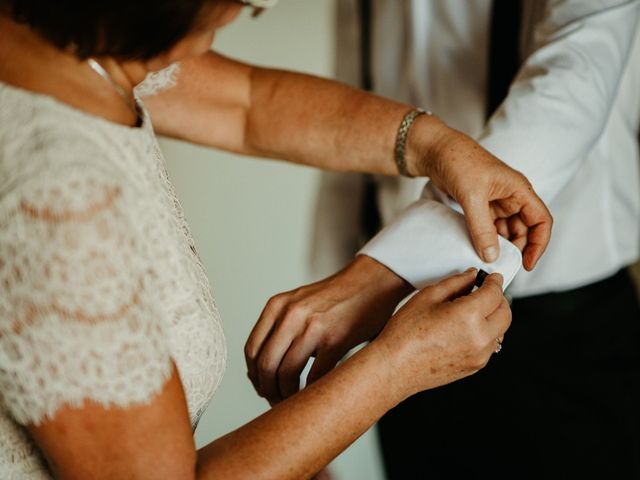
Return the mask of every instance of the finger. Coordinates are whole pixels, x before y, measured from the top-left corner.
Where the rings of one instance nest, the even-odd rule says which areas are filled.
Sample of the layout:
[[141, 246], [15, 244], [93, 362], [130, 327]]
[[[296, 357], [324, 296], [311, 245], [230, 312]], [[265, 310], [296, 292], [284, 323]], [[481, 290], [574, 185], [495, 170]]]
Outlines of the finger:
[[300, 386], [300, 377], [302, 372], [318, 346], [319, 335], [316, 334], [313, 329], [307, 328], [303, 335], [294, 340], [283, 359], [278, 372], [278, 381], [281, 398], [287, 398], [297, 392]]
[[444, 302], [469, 293], [473, 286], [477, 273], [477, 269], [471, 268], [465, 272], [448, 277], [431, 286], [427, 287], [417, 294], [414, 298], [427, 297], [434, 302]]
[[493, 223], [496, 227], [498, 234], [504, 238], [509, 239], [509, 229], [507, 220], [504, 218], [499, 218]]
[[523, 253], [523, 263], [525, 268], [529, 271], [533, 270], [544, 253], [550, 240], [551, 234], [551, 224], [547, 223], [543, 223], [530, 228], [528, 234], [527, 245]]
[[348, 352], [341, 350], [334, 350], [323, 351], [318, 354], [307, 376], [307, 385], [311, 384], [333, 369], [344, 356]]
[[481, 287], [469, 294], [456, 300], [456, 302], [468, 304], [469, 308], [486, 318], [494, 312], [505, 299], [502, 288], [503, 282], [502, 274], [494, 273], [485, 278], [484, 282]]
[[257, 371], [258, 371], [257, 364], [258, 357], [263, 345], [269, 336], [277, 320], [280, 316], [284, 303], [280, 298], [276, 296], [269, 300], [265, 306], [258, 320], [254, 326], [245, 344], [244, 353], [248, 372], [248, 376], [257, 391], [259, 386]]
[[499, 248], [496, 228], [494, 224], [494, 220], [490, 209], [488, 199], [480, 196], [472, 196], [467, 199], [464, 199], [460, 202], [465, 214], [465, 217], [472, 241], [479, 256], [487, 263], [493, 263], [499, 257]]
[[301, 333], [301, 327], [305, 322], [305, 314], [294, 307], [284, 312], [284, 316], [277, 322], [270, 335], [264, 344], [258, 356], [257, 362], [258, 393], [270, 401], [282, 401], [280, 393], [277, 375], [279, 369], [283, 358], [290, 347], [294, 340]]
[[523, 253], [523, 259], [524, 267], [528, 270], [532, 270], [543, 254], [547, 247], [551, 237], [553, 219], [549, 211], [540, 198], [532, 192], [535, 197], [530, 201], [524, 205], [520, 213], [520, 217], [525, 225], [528, 227], [527, 244]]
[[512, 313], [509, 305], [506, 299], [503, 299], [503, 301], [499, 303], [498, 307], [487, 317], [487, 321], [491, 337], [502, 343], [505, 333], [510, 326], [512, 318]]
[[510, 240], [522, 253], [527, 244], [528, 238], [528, 234], [529, 230], [522, 220], [519, 215], [515, 215], [510, 217], [508, 221], [508, 229], [509, 233], [506, 238]]

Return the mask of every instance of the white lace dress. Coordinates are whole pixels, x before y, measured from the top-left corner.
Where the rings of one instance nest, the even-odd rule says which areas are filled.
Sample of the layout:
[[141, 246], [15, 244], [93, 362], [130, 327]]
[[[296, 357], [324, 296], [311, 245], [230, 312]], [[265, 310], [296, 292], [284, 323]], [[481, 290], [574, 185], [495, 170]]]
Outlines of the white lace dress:
[[[207, 279], [180, 206], [166, 174], [164, 163], [146, 111], [142, 128], [128, 128], [81, 112], [53, 99], [0, 83], [0, 479], [51, 479], [37, 448], [31, 442], [22, 425], [51, 417], [64, 405], [78, 406], [87, 398], [106, 406], [124, 407], [149, 402], [170, 376], [171, 359], [176, 363], [184, 387], [193, 429], [216, 389], [224, 371], [226, 350], [221, 325]], [[137, 93], [149, 94], [165, 81], [156, 75]]]

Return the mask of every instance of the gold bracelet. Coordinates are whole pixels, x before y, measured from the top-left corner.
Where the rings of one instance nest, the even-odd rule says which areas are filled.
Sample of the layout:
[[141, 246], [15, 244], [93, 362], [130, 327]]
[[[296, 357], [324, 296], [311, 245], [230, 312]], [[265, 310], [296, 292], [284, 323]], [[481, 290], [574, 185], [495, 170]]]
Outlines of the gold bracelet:
[[414, 108], [405, 115], [402, 121], [398, 131], [395, 146], [395, 160], [399, 174], [403, 176], [412, 178], [414, 176], [409, 173], [407, 169], [405, 156], [406, 148], [406, 143], [409, 131], [415, 120], [419, 116], [424, 114], [428, 115], [432, 115], [432, 112], [419, 108]]

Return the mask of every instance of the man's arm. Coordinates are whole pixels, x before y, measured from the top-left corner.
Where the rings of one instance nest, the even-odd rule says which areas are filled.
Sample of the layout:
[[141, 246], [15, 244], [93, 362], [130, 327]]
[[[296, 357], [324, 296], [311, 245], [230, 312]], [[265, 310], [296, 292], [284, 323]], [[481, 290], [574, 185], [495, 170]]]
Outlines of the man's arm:
[[605, 128], [640, 24], [640, 0], [555, 0], [550, 2], [546, 16], [536, 28], [536, 45], [526, 60], [513, 84], [506, 100], [490, 120], [478, 142], [514, 168], [524, 173], [548, 205], [576, 173]]
[[[492, 118], [480, 139], [480, 144], [514, 168], [524, 173], [545, 202], [549, 203], [575, 175], [604, 129], [638, 29], [640, 13], [640, 0], [587, 1], [583, 0], [555, 0], [550, 3], [545, 17], [537, 26], [537, 45], [522, 67], [510, 90], [508, 97]], [[404, 278], [410, 278], [418, 265], [424, 265], [425, 270], [429, 270], [429, 259], [438, 254], [414, 239], [422, 237], [418, 232], [431, 228], [422, 221], [425, 199], [415, 203], [403, 216], [401, 221], [392, 223], [378, 237], [373, 248], [365, 248], [366, 253]], [[513, 225], [506, 225], [504, 221], [495, 222], [500, 229], [520, 247], [525, 226], [512, 219]], [[465, 179], [469, 177], [461, 165], [458, 184], [466, 188]], [[401, 232], [414, 232], [411, 236], [403, 235], [402, 245], [396, 240]], [[457, 209], [455, 202], [444, 199], [445, 203]], [[400, 248], [405, 255], [396, 254]]]

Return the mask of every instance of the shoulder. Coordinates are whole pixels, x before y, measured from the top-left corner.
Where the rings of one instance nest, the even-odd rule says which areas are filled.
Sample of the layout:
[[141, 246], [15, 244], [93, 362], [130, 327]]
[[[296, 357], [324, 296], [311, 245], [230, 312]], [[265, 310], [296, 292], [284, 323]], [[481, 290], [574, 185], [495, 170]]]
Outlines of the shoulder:
[[0, 124], [4, 125], [0, 132], [0, 217], [21, 208], [34, 214], [45, 212], [50, 216], [63, 217], [76, 217], [85, 215], [99, 207], [134, 194], [132, 184], [117, 157], [124, 154], [117, 138], [111, 137], [86, 115], [64, 106], [50, 98], [0, 86]]
[[[14, 130], [13, 136], [3, 130], [0, 134], [0, 256], [11, 259], [9, 263], [20, 270], [25, 284], [38, 285], [48, 277], [51, 266], [64, 263], [67, 270], [94, 272], [102, 268], [99, 264], [100, 259], [119, 258], [131, 268], [134, 262], [142, 234], [138, 223], [141, 193], [112, 158], [114, 154], [90, 128], [83, 128], [76, 120], [57, 115], [45, 106], [36, 105], [33, 112], [15, 113], [24, 129]], [[79, 275], [70, 279], [73, 288], [84, 288], [85, 283]], [[0, 276], [13, 275], [4, 265]]]
[[30, 186], [51, 184], [84, 182], [89, 187], [98, 179], [112, 184], [127, 183], [127, 176], [119, 158], [126, 154], [129, 142], [127, 129], [114, 126], [105, 121], [74, 109], [50, 97], [8, 86], [0, 83], [0, 141], [0, 203], [12, 192]]
[[[128, 158], [115, 161], [124, 150], [119, 146], [121, 138], [109, 138], [110, 129], [99, 122], [82, 125], [82, 117], [46, 101], [4, 101], [0, 87], [0, 208], [0, 351], [11, 352], [0, 359], [0, 401], [17, 421], [37, 423], [66, 405], [79, 406], [88, 398], [104, 405], [126, 406], [139, 402], [148, 402], [160, 389], [170, 374], [169, 347], [164, 338], [164, 312], [160, 308], [153, 282], [155, 278], [142, 218], [148, 205], [144, 193], [127, 172]], [[15, 119], [10, 128], [4, 128], [5, 121]]]

